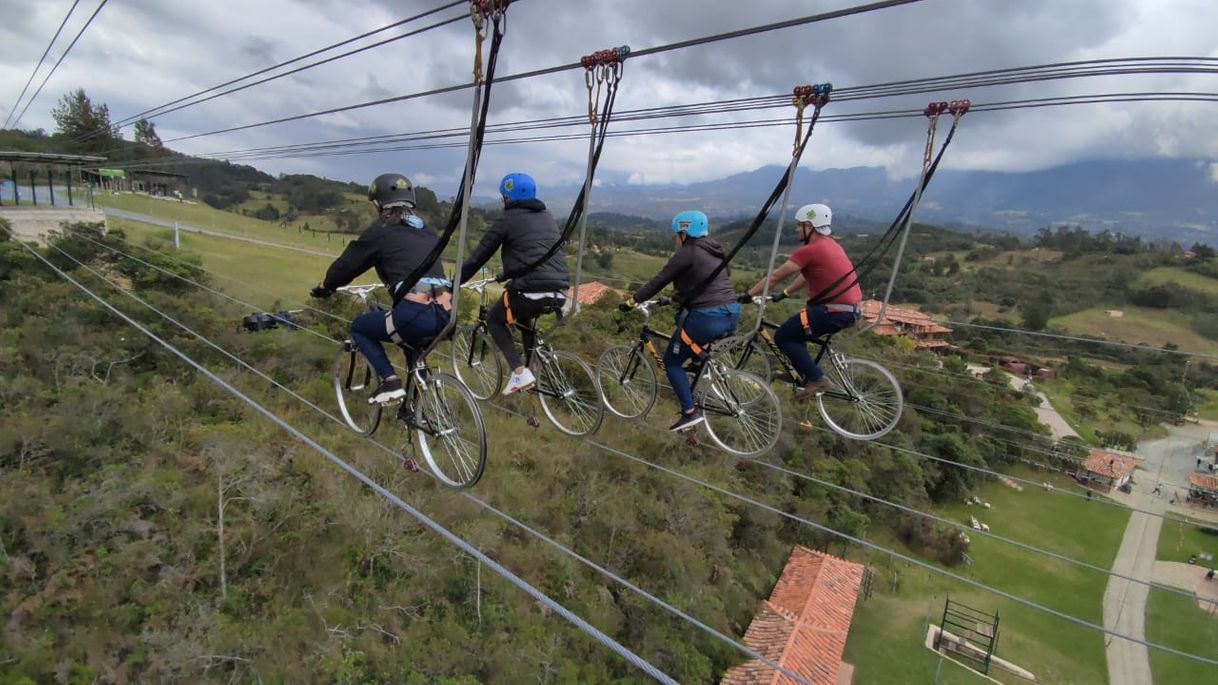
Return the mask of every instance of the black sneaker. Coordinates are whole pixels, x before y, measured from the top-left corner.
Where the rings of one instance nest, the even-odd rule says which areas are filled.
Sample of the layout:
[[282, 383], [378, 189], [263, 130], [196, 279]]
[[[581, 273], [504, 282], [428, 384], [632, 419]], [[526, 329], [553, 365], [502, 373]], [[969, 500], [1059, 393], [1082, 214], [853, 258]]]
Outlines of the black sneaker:
[[369, 404], [386, 404], [395, 401], [400, 400], [406, 396], [400, 379], [396, 377], [386, 379], [383, 379], [378, 386], [373, 396], [369, 398]]
[[688, 414], [684, 413], [680, 414], [679, 419], [668, 428], [673, 432], [680, 432], [694, 427], [704, 422], [705, 418], [703, 412], [699, 409], [695, 409], [693, 412]]

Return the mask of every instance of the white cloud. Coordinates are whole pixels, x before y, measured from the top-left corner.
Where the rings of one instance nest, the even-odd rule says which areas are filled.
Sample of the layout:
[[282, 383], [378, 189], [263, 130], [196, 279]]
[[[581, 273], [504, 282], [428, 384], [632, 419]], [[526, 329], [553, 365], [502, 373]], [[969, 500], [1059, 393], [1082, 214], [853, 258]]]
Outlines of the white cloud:
[[[1218, 4], [1208, 0], [1025, 0], [1019, 3], [957, 0], [924, 3], [628, 60], [617, 106], [619, 111], [787, 92], [796, 83], [829, 80], [842, 87], [968, 71], [1090, 58], [1167, 54], [1218, 55]], [[108, 4], [23, 120], [23, 126], [52, 128], [49, 110], [61, 93], [80, 85], [122, 117], [435, 6], [435, 1], [215, 0], [200, 6], [136, 1]], [[968, 115], [944, 166], [960, 169], [1025, 170], [1088, 159], [1143, 157], [1218, 157], [1218, 123], [1208, 103], [1120, 103]], [[469, 79], [473, 40], [468, 21], [447, 27], [155, 119], [163, 139], [449, 85]], [[753, 0], [747, 13], [730, 0], [620, 0], [610, 3], [572, 3], [567, 0], [527, 0], [511, 5], [499, 75], [565, 64], [592, 50], [625, 43], [643, 48], [812, 13], [824, 5], [776, 0]], [[707, 180], [787, 160], [792, 130], [783, 127], [609, 138], [598, 175], [609, 183], [657, 183]], [[182, 151], [200, 153], [369, 135], [467, 126], [471, 92], [465, 91], [171, 144]], [[925, 126], [919, 118], [857, 123], [824, 123], [803, 163], [812, 168], [883, 166], [892, 178], [909, 178], [919, 170]], [[362, 182], [389, 168], [404, 171], [447, 196], [460, 180], [463, 147], [347, 156], [253, 161], [271, 172], [305, 171]], [[546, 186], [581, 182], [586, 160], [586, 125], [542, 133], [576, 133], [575, 140], [485, 147], [477, 192], [491, 195], [500, 175], [525, 169]], [[65, 10], [61, 5], [33, 0], [10, 0], [0, 32], [0, 114], [12, 103]], [[586, 92], [581, 71], [497, 84], [492, 97], [492, 123], [585, 114]], [[1070, 94], [1155, 90], [1215, 91], [1215, 74], [1183, 74], [1066, 81], [933, 94], [936, 98], [969, 97], [976, 102]], [[730, 122], [788, 116], [788, 109], [612, 124], [611, 130], [686, 123]], [[831, 102], [826, 114], [923, 106], [930, 95], [860, 102]], [[83, 16], [64, 29], [72, 36]]]

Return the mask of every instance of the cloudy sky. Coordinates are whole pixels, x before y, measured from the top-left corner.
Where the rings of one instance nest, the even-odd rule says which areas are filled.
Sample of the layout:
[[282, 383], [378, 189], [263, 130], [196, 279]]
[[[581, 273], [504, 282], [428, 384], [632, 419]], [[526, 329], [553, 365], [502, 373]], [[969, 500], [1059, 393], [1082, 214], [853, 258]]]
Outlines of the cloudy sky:
[[[1218, 3], [1211, 0], [924, 0], [917, 4], [629, 60], [616, 108], [620, 110], [779, 94], [800, 83], [830, 81], [840, 88], [971, 71], [1085, 59], [1167, 55], [1218, 57]], [[21, 121], [21, 128], [54, 128], [49, 111], [63, 93], [78, 86], [107, 105], [116, 120], [440, 5], [443, 0], [110, 0]], [[1218, 159], [1218, 120], [1214, 103], [1165, 104], [1125, 103], [969, 115], [947, 163], [957, 169], [1030, 170], [1085, 159], [1164, 157]], [[517, 0], [511, 5], [498, 74], [505, 75], [569, 63], [599, 48], [627, 44], [636, 50], [849, 6], [851, 0], [613, 0]], [[166, 139], [467, 82], [473, 58], [472, 28], [467, 20], [152, 120]], [[609, 139], [598, 176], [610, 182], [680, 183], [712, 179], [788, 160], [792, 128], [784, 127]], [[464, 91], [170, 144], [183, 152], [204, 153], [322, 140], [468, 126], [471, 91]], [[803, 161], [810, 168], [884, 166], [893, 177], [909, 177], [918, 167], [925, 126], [918, 118], [878, 122], [823, 124]], [[427, 150], [252, 162], [269, 172], [305, 172], [361, 182], [385, 170], [399, 170], [446, 196], [456, 189], [464, 150]], [[0, 0], [0, 114], [6, 115], [72, 1], [68, 0]], [[529, 171], [544, 185], [580, 182], [584, 173], [587, 143], [575, 140], [486, 147], [477, 194], [493, 194], [493, 182], [508, 171]], [[936, 93], [934, 99], [970, 98], [977, 103], [1028, 97], [1156, 90], [1218, 91], [1218, 73], [1075, 80]], [[492, 95], [492, 123], [585, 113], [587, 97], [581, 70], [499, 84]], [[826, 114], [922, 107], [932, 96], [831, 103]], [[47, 61], [52, 65], [99, 1], [83, 0]], [[678, 124], [773, 118], [788, 109], [669, 121]], [[357, 43], [362, 45], [462, 13], [459, 6]]]

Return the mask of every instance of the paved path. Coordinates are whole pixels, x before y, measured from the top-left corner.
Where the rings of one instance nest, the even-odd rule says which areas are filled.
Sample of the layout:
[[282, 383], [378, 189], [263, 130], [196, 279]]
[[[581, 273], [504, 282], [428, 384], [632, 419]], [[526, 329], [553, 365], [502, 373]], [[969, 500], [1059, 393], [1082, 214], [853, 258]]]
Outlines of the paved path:
[[[1134, 492], [1122, 499], [1128, 504], [1149, 512], [1163, 514], [1169, 507], [1165, 496], [1151, 494], [1159, 479], [1168, 480], [1191, 468], [1197, 441], [1185, 431], [1173, 430], [1171, 437], [1142, 443], [1136, 453], [1144, 460], [1138, 469], [1147, 473], [1135, 487]], [[1133, 512], [1112, 567], [1113, 571], [1144, 581], [1156, 580], [1156, 556], [1162, 518], [1151, 513]], [[1145, 613], [1149, 587], [1110, 576], [1105, 590], [1103, 606], [1103, 621], [1106, 628], [1139, 639], [1145, 639]], [[1127, 640], [1107, 636], [1106, 657], [1110, 684], [1115, 685], [1151, 685], [1152, 681], [1147, 647]]]

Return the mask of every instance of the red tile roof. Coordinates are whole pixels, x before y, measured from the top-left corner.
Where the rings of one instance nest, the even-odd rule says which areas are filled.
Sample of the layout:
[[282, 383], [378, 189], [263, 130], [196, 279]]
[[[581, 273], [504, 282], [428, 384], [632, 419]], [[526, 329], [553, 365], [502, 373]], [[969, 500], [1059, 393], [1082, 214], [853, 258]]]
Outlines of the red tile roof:
[[[586, 283], [581, 283], [579, 290], [579, 304], [584, 305], [593, 304], [608, 293], [612, 293], [619, 299], [623, 299], [623, 292], [599, 282], [594, 281]], [[568, 288], [567, 293], [569, 299], [572, 293], [573, 288]]]
[[[902, 324], [915, 327], [919, 332], [936, 333], [951, 333], [952, 329], [939, 325], [930, 315], [916, 310], [889, 305], [884, 314], [883, 323]], [[877, 300], [866, 300], [860, 303], [861, 316], [869, 321], [873, 321], [877, 318], [882, 307], [882, 302]]]
[[1113, 479], [1120, 479], [1131, 473], [1141, 461], [1129, 455], [1097, 449], [1092, 449], [1083, 466], [1087, 471]]
[[1194, 472], [1189, 474], [1188, 478], [1190, 485], [1199, 489], [1214, 492], [1218, 492], [1218, 476], [1206, 473], [1198, 473]]
[[[744, 641], [752, 650], [816, 685], [835, 685], [864, 570], [861, 564], [850, 562], [797, 545], [793, 550], [781, 576], [768, 600], [764, 601], [745, 634]], [[728, 669], [721, 681], [722, 685], [786, 685], [797, 681], [756, 659]]]

